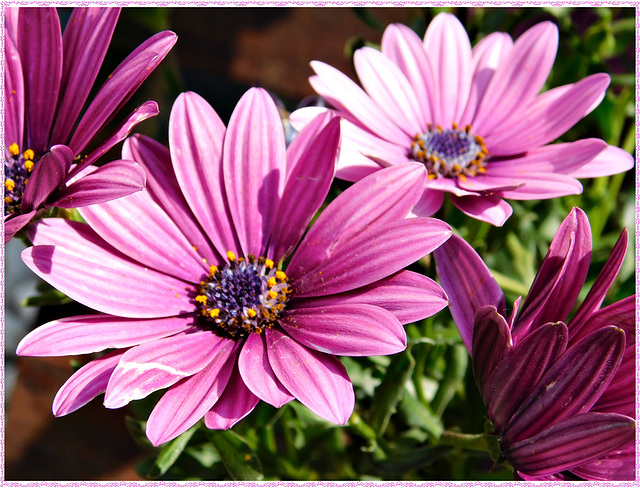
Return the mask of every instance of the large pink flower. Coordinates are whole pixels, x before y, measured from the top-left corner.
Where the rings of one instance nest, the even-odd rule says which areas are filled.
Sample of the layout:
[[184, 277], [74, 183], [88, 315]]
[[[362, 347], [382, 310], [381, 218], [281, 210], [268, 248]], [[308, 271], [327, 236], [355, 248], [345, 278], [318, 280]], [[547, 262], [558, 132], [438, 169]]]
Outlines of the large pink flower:
[[[5, 181], [4, 234], [6, 243], [42, 209], [49, 207], [73, 208], [103, 202], [141, 190], [145, 184], [144, 170], [132, 160], [113, 161], [94, 171], [83, 172], [105, 152], [124, 139], [138, 123], [158, 113], [157, 104], [152, 101], [146, 102], [129, 115], [114, 133], [104, 141], [96, 141], [96, 136], [129, 99], [142, 83], [164, 58], [175, 43], [177, 36], [169, 31], [159, 33], [144, 42], [120, 64], [101, 88], [77, 122], [106, 54], [121, 8], [77, 8], [73, 10], [63, 36], [56, 8], [13, 8], [5, 9], [5, 152], [4, 173]], [[73, 161], [95, 141], [100, 144], [74, 165]]]
[[[423, 41], [408, 26], [392, 24], [383, 33], [381, 51], [365, 46], [354, 53], [354, 66], [364, 90], [338, 70], [319, 61], [310, 63], [317, 74], [309, 79], [312, 86], [342, 117], [343, 144], [336, 176], [353, 182], [384, 167], [418, 161], [425, 165], [429, 174], [421, 201], [414, 210], [415, 215], [432, 215], [441, 207], [445, 193], [449, 193], [454, 204], [467, 215], [501, 226], [513, 211], [504, 198], [518, 200], [541, 199], [580, 193], [583, 188], [577, 179], [614, 174], [628, 170], [634, 165], [629, 154], [598, 139], [587, 139], [569, 143], [546, 145], [560, 136], [599, 104], [609, 83], [607, 74], [592, 75], [574, 84], [563, 86], [538, 94], [549, 74], [556, 55], [558, 40], [557, 26], [547, 21], [531, 27], [514, 42], [507, 33], [496, 32], [486, 37], [473, 48], [462, 25], [452, 14], [438, 14], [429, 26]], [[293, 112], [291, 121], [297, 129], [326, 108], [310, 107]]]
[[211, 429], [226, 429], [247, 415], [260, 399], [277, 407], [295, 398], [324, 418], [343, 425], [355, 406], [351, 382], [336, 355], [375, 355], [396, 353], [407, 346], [403, 324], [429, 316], [446, 306], [446, 295], [432, 279], [401, 269], [435, 249], [451, 236], [449, 225], [432, 218], [403, 219], [421, 195], [427, 171], [419, 164], [397, 166], [371, 175], [341, 194], [324, 210], [304, 236], [305, 230], [326, 196], [332, 180], [340, 135], [338, 118], [327, 115], [314, 120], [285, 150], [283, 129], [275, 104], [264, 90], [252, 89], [239, 101], [227, 129], [212, 108], [195, 93], [182, 93], [173, 107], [170, 120], [170, 151], [147, 137], [135, 136], [125, 141], [125, 154], [141, 162], [149, 175], [146, 190], [112, 202], [80, 209], [87, 225], [55, 218], [40, 221], [30, 233], [35, 246], [24, 251], [23, 260], [35, 273], [72, 298], [107, 315], [89, 315], [55, 321], [38, 328], [19, 343], [18, 354], [38, 356], [80, 354], [116, 349], [80, 369], [59, 391], [52, 408], [57, 416], [72, 412], [106, 389], [105, 406], [115, 409], [159, 389], [169, 388], [148, 419], [147, 435], [156, 446], [180, 434], [203, 417]]

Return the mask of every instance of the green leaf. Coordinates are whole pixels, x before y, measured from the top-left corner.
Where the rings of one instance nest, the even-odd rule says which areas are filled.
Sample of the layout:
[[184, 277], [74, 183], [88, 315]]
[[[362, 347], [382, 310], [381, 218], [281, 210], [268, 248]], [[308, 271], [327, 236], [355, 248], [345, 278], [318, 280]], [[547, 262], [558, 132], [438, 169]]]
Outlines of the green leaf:
[[433, 437], [438, 438], [442, 435], [444, 428], [441, 419], [432, 412], [431, 410], [412, 395], [405, 393], [399, 405], [399, 410], [405, 419], [408, 425], [414, 427], [418, 427], [429, 433]]
[[61, 292], [55, 289], [50, 289], [40, 293], [39, 295], [25, 298], [21, 302], [21, 306], [34, 306], [36, 307], [52, 305], [61, 305], [73, 302], [73, 300]]
[[127, 429], [133, 438], [140, 446], [145, 447], [153, 447], [146, 435], [146, 422], [127, 415], [125, 418], [125, 424]]
[[452, 448], [447, 446], [427, 446], [398, 453], [389, 459], [376, 461], [375, 464], [384, 471], [395, 473], [405, 473], [431, 465], [436, 461], [445, 457], [452, 451]]
[[229, 430], [223, 431], [212, 430], [208, 432], [210, 439], [217, 451], [231, 478], [237, 481], [261, 481], [264, 477], [263, 472], [259, 460], [254, 452], [243, 438], [238, 435], [234, 432]]
[[159, 449], [159, 453], [150, 469], [147, 473], [147, 477], [151, 479], [156, 479], [165, 474], [170, 467], [175, 463], [184, 450], [192, 436], [198, 428], [200, 424], [196, 424], [176, 438], [162, 445]]
[[445, 355], [447, 366], [445, 369], [445, 373], [435, 397], [432, 402], [431, 406], [436, 416], [440, 417], [458, 389], [463, 389], [463, 384], [469, 360], [467, 349], [464, 345], [459, 344], [448, 348]]

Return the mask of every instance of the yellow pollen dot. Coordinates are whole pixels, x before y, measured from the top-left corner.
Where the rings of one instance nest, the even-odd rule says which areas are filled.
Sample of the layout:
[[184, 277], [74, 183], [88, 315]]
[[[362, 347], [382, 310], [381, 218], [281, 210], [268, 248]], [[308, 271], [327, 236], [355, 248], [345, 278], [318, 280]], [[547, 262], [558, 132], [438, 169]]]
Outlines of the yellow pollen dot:
[[33, 170], [34, 166], [34, 165], [33, 161], [29, 160], [28, 160], [24, 162], [24, 167], [30, 172]]
[[486, 168], [482, 167], [480, 167], [479, 169], [478, 167], [478, 172], [482, 173], [482, 174], [486, 173]]
[[428, 179], [432, 180], [437, 178], [438, 177], [434, 174], [429, 174], [428, 177]]
[[9, 151], [12, 156], [16, 156], [20, 153], [18, 144], [16, 143], [14, 143], [9, 146]]
[[218, 267], [215, 265], [211, 265], [209, 271], [210, 275], [214, 275], [218, 270]]
[[279, 280], [282, 281], [286, 280], [286, 275], [284, 272], [280, 271], [276, 271], [275, 277]]
[[197, 249], [195, 245], [192, 246], [193, 250], [197, 252]]
[[228, 251], [227, 254], [228, 259], [231, 261], [235, 261], [236, 257], [234, 252], [232, 251]]
[[269, 287], [273, 287], [276, 286], [277, 283], [276, 278], [272, 277], [268, 279], [267, 284]]
[[274, 262], [270, 259], [266, 259], [264, 264], [266, 268], [271, 269], [273, 268], [274, 264]]
[[209, 316], [213, 318], [217, 317], [220, 313], [220, 309], [216, 308], [209, 311]]
[[453, 170], [457, 172], [458, 171], [460, 170], [460, 166], [458, 164], [454, 164], [453, 166]]
[[13, 191], [15, 187], [15, 183], [13, 180], [9, 179], [7, 179], [4, 184], [6, 189], [9, 191]]
[[452, 122], [452, 128], [455, 130], [457, 130], [458, 126], [456, 122]]
[[195, 297], [195, 301], [200, 302], [198, 303], [206, 304], [207, 300], [207, 297], [204, 295], [198, 295]]
[[4, 202], [8, 204], [12, 203], [12, 201], [11, 197], [7, 197], [9, 196], [5, 197], [4, 201], [6, 201]]
[[30, 149], [28, 149], [24, 151], [23, 155], [25, 159], [29, 160], [33, 160], [35, 156], [34, 151]]
[[254, 318], [257, 314], [258, 313], [254, 310], [250, 308], [246, 310], [249, 317]]
[[278, 293], [272, 290], [268, 292], [268, 297], [270, 300], [276, 298], [278, 295]]
[[462, 182], [466, 182], [467, 179], [465, 175], [460, 175], [459, 177]]

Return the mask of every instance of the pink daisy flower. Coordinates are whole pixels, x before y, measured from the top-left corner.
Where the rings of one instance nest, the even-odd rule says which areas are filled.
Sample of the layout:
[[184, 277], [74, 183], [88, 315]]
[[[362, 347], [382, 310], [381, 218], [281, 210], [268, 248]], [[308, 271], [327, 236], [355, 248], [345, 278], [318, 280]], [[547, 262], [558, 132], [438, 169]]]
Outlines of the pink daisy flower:
[[90, 167], [101, 155], [123, 140], [138, 123], [159, 113], [154, 101], [146, 102], [129, 115], [113, 134], [75, 164], [74, 160], [89, 146], [111, 118], [120, 110], [142, 83], [164, 58], [178, 39], [171, 31], [158, 33], [143, 43], [126, 58], [108, 78], [77, 123], [101, 66], [118, 19], [120, 8], [74, 8], [63, 35], [56, 8], [9, 8], [5, 9], [5, 91], [4, 234], [6, 243], [43, 209], [50, 207], [73, 208], [111, 200], [141, 190], [145, 184], [145, 174], [140, 166], [129, 160], [113, 161], [99, 168]]
[[314, 120], [286, 149], [283, 130], [276, 106], [264, 89], [251, 89], [240, 100], [226, 128], [214, 110], [198, 95], [184, 92], [177, 100], [170, 115], [169, 150], [147, 137], [135, 136], [125, 141], [124, 154], [142, 163], [149, 176], [146, 190], [115, 201], [81, 209], [86, 224], [57, 219], [43, 219], [29, 232], [35, 246], [24, 251], [23, 260], [36, 274], [77, 301], [105, 314], [74, 317], [47, 323], [29, 334], [19, 345], [17, 354], [39, 356], [82, 354], [115, 349], [78, 370], [59, 391], [53, 403], [54, 415], [68, 415], [104, 390], [106, 408], [116, 408], [168, 387], [147, 422], [147, 435], [155, 446], [176, 437], [204, 417], [206, 427], [225, 430], [243, 418], [262, 400], [277, 407], [295, 398], [323, 418], [344, 425], [354, 408], [354, 391], [338, 355], [352, 356], [393, 354], [406, 348], [406, 335], [402, 325], [434, 314], [447, 305], [446, 295], [432, 279], [401, 269], [434, 250], [451, 236], [450, 226], [433, 218], [403, 219], [421, 195], [427, 171], [419, 164], [397, 166], [371, 175], [341, 194], [324, 210], [305, 235], [306, 228], [327, 195], [333, 177], [340, 136], [339, 119], [328, 115]]
[[[428, 176], [422, 197], [413, 212], [417, 215], [432, 215], [441, 207], [445, 193], [449, 194], [455, 206], [471, 217], [501, 226], [512, 213], [512, 207], [502, 199], [524, 200], [549, 198], [580, 193], [583, 188], [577, 179], [621, 173], [634, 166], [631, 155], [598, 139], [588, 139], [548, 146], [600, 103], [610, 82], [607, 74], [595, 74], [575, 83], [539, 93], [552, 68], [558, 45], [558, 27], [547, 21], [531, 27], [514, 42], [508, 34], [497, 32], [489, 35], [472, 48], [463, 26], [454, 15], [441, 13], [430, 23], [423, 41], [405, 25], [392, 24], [385, 30], [380, 51], [369, 47], [359, 48], [354, 55], [354, 66], [364, 90], [338, 70], [317, 60], [310, 64], [317, 74], [310, 78], [311, 85], [344, 119], [342, 123], [343, 143], [336, 176], [349, 181], [356, 181], [384, 167], [418, 161], [427, 168]], [[298, 110], [291, 117], [294, 127], [300, 128], [325, 108], [312, 107]]]

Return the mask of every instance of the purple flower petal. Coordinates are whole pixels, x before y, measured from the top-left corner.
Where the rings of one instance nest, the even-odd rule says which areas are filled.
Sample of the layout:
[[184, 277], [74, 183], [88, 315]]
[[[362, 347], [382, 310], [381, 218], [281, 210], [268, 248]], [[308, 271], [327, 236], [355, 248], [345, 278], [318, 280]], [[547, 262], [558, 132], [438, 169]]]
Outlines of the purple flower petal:
[[235, 343], [205, 330], [196, 330], [179, 333], [173, 336], [144, 343], [128, 350], [123, 356], [111, 377], [106, 391], [104, 404], [108, 408], [118, 408], [134, 400], [140, 399], [155, 391], [171, 386], [179, 380], [193, 375], [202, 370], [223, 351], [225, 359], [229, 354], [229, 350]]
[[636, 298], [634, 294], [599, 310], [591, 315], [586, 321], [583, 327], [577, 332], [572, 331], [570, 342], [572, 344], [580, 340], [592, 332], [608, 325], [615, 325], [625, 331], [627, 345], [635, 344], [636, 340]]
[[449, 308], [466, 347], [471, 352], [475, 312], [485, 305], [493, 305], [502, 316], [506, 311], [504, 294], [486, 265], [472, 247], [462, 238], [454, 234], [447, 242], [434, 251], [437, 273], [441, 284], [449, 299], [450, 304]]
[[390, 312], [377, 306], [362, 304], [340, 304], [313, 308], [303, 308], [288, 311], [279, 321], [284, 330], [294, 339], [308, 348], [333, 355], [354, 356], [383, 355], [394, 354], [406, 348], [406, 333], [397, 318]]
[[41, 154], [49, 150], [49, 137], [58, 99], [62, 69], [62, 40], [60, 22], [56, 8], [25, 7], [20, 10], [18, 18], [17, 46], [22, 64], [24, 80], [27, 146], [37, 154]]
[[602, 152], [588, 163], [582, 166], [578, 169], [572, 172], [570, 175], [576, 178], [591, 178], [616, 174], [628, 171], [634, 167], [634, 157], [626, 151], [620, 148], [612, 146], [608, 146], [606, 150]]
[[46, 219], [41, 221], [30, 231], [29, 236], [35, 246], [23, 251], [22, 258], [29, 268], [46, 281], [73, 299], [103, 313], [134, 318], [155, 318], [172, 316], [194, 310], [193, 292], [188, 283], [144, 267], [132, 261], [103, 241], [86, 224], [60, 219]]
[[[324, 128], [319, 132], [313, 122], [300, 132], [293, 141], [303, 145], [302, 151], [297, 144], [293, 148], [296, 152], [294, 161], [287, 164], [288, 177], [273, 225], [274, 232], [269, 243], [270, 254], [278, 260], [291, 252], [300, 239], [312, 218], [326, 197], [334, 175], [336, 158], [340, 140], [340, 119], [336, 117], [327, 122], [332, 117], [328, 115], [317, 118]], [[288, 161], [291, 145], [287, 153]], [[290, 171], [289, 165], [294, 166]]]
[[571, 468], [571, 471], [577, 475], [588, 480], [623, 481], [632, 481], [636, 480], [636, 472], [635, 468], [636, 462], [636, 454], [635, 445], [620, 451], [614, 451], [613, 454], [597, 458], [579, 466]]
[[285, 388], [275, 374], [268, 360], [265, 338], [263, 334], [251, 333], [245, 342], [239, 355], [238, 362], [239, 371], [242, 377], [243, 383], [258, 397], [262, 400], [278, 408], [295, 398]]
[[464, 110], [469, 95], [472, 70], [472, 52], [468, 35], [459, 20], [452, 14], [442, 13], [437, 15], [429, 25], [424, 37], [424, 49], [428, 53], [435, 83], [432, 89], [437, 95], [432, 98], [433, 105], [432, 110], [433, 119], [431, 123], [449, 127], [452, 121], [458, 121]]
[[61, 82], [60, 103], [56, 115], [56, 120], [51, 137], [51, 141], [67, 141], [97, 76], [103, 61], [119, 16], [120, 8], [90, 8], [74, 8], [64, 30], [62, 39], [63, 45], [63, 62]]
[[7, 244], [15, 235], [18, 232], [25, 226], [29, 223], [32, 218], [37, 214], [35, 210], [28, 213], [16, 215], [16, 214], [7, 216], [5, 214], [4, 227], [4, 243]]
[[91, 140], [104, 126], [116, 112], [120, 110], [122, 107], [164, 58], [177, 40], [177, 36], [169, 31], [163, 31], [149, 38], [134, 50], [116, 69], [100, 89], [87, 109], [79, 123], [69, 144], [75, 154], [79, 154]]
[[146, 191], [171, 219], [181, 231], [200, 255], [210, 263], [219, 263], [222, 259], [198, 223], [184, 197], [181, 191], [171, 164], [171, 157], [168, 149], [151, 138], [137, 134], [126, 139], [123, 148], [123, 157], [134, 160], [144, 167], [147, 178]]
[[[559, 322], [542, 325], [518, 344], [508, 350], [500, 362], [489, 375], [483, 376], [482, 389], [483, 398], [488, 409], [489, 416], [497, 432], [502, 432], [512, 416], [530, 394], [540, 379], [559, 356], [566, 350], [568, 333], [565, 325]], [[474, 365], [477, 353], [474, 349]]]
[[343, 304], [366, 304], [378, 306], [394, 314], [401, 324], [406, 324], [418, 321], [435, 314], [447, 306], [448, 300], [444, 290], [434, 281], [423, 275], [409, 271], [401, 271], [393, 275], [361, 288], [338, 294], [321, 297], [307, 298], [290, 302], [289, 308], [322, 307]]
[[288, 275], [294, 278], [304, 275], [313, 268], [331, 258], [336, 247], [342, 242], [347, 242], [362, 229], [375, 223], [391, 222], [405, 217], [423, 192], [426, 175], [424, 165], [416, 163], [396, 166], [381, 170], [365, 178], [342, 193], [324, 209], [303, 240], [292, 258], [287, 270]]
[[224, 185], [234, 228], [245, 256], [249, 254], [264, 256], [274, 225], [284, 183], [286, 167], [286, 149], [281, 120], [273, 100], [264, 89], [255, 88], [248, 90], [238, 103], [231, 117], [224, 140], [223, 159]]
[[417, 216], [418, 217], [426, 217], [431, 216], [437, 212], [442, 206], [444, 199], [444, 192], [436, 190], [433, 190], [427, 187], [424, 191], [423, 194], [411, 211], [408, 216], [411, 217]]
[[174, 317], [159, 319], [135, 320], [105, 315], [85, 315], [54, 320], [35, 329], [20, 341], [16, 351], [18, 355], [29, 356], [60, 356], [91, 353], [113, 348], [125, 348], [172, 335], [185, 330], [193, 324], [193, 316]]
[[73, 412], [85, 405], [94, 398], [105, 391], [110, 377], [125, 351], [113, 351], [93, 360], [81, 368], [72, 375], [57, 392], [52, 405], [53, 414], [57, 417], [63, 416]]
[[252, 393], [245, 385], [239, 372], [237, 367], [235, 367], [224, 391], [219, 399], [213, 406], [204, 416], [205, 426], [210, 429], [219, 430], [225, 430], [230, 428], [249, 414], [255, 407], [260, 399]]
[[178, 97], [172, 109], [169, 124], [169, 140], [174, 171], [180, 188], [191, 210], [221, 256], [226, 256], [226, 251], [241, 249], [231, 226], [231, 218], [225, 193], [222, 169], [222, 148], [225, 131], [224, 125], [216, 113], [203, 98], [193, 92], [185, 92]]
[[492, 305], [487, 305], [479, 308], [475, 313], [471, 352], [474, 375], [485, 400], [487, 395], [485, 385], [489, 376], [502, 362], [513, 346], [511, 339], [509, 327], [504, 317], [498, 313], [496, 307]]
[[635, 401], [636, 397], [635, 392], [635, 345], [627, 345], [622, 361], [612, 381], [591, 409], [591, 411], [620, 413], [631, 417], [635, 417]]
[[124, 160], [116, 160], [102, 166], [58, 191], [50, 198], [52, 206], [64, 208], [75, 208], [107, 202], [141, 191], [145, 185], [146, 177], [143, 168], [134, 161]]
[[393, 123], [399, 127], [410, 136], [423, 132], [427, 129], [426, 121], [422, 117], [420, 110], [415, 102], [416, 96], [412, 87], [405, 76], [393, 62], [378, 50], [366, 46], [355, 51], [353, 61], [359, 80], [368, 94]]
[[268, 349], [269, 362], [278, 378], [282, 383], [299, 401], [321, 417], [338, 424], [344, 425], [353, 411], [355, 398], [352, 385], [344, 367], [336, 357], [307, 349], [289, 336], [274, 328], [265, 330]]
[[4, 125], [5, 147], [9, 147], [11, 144], [15, 143], [22, 147], [23, 141], [24, 113], [25, 99], [23, 73], [19, 55], [14, 41], [9, 34], [9, 29], [5, 29], [4, 38], [5, 46], [5, 110]]
[[292, 284], [296, 297], [321, 296], [352, 290], [389, 276], [430, 253], [448, 239], [451, 235], [451, 229], [448, 224], [436, 219], [428, 218], [411, 218], [388, 223], [380, 223], [365, 228], [350, 240], [334, 246], [332, 257], [295, 279]]
[[169, 389], [158, 402], [148, 419], [146, 433], [152, 444], [156, 446], [172, 439], [183, 433], [205, 416], [207, 412], [218, 400], [227, 386], [235, 386], [229, 382], [234, 367], [237, 350], [237, 343], [231, 340], [220, 338], [209, 331], [204, 332], [219, 341], [209, 353], [209, 359], [204, 368], [192, 376], [182, 380]]
[[588, 411], [613, 379], [623, 356], [625, 344], [624, 331], [616, 327], [610, 326], [598, 330], [567, 350], [548, 370], [533, 390], [528, 400], [524, 402], [512, 418], [504, 433], [503, 445], [508, 447], [514, 443], [535, 435], [544, 429], [558, 422]]
[[540, 476], [554, 473], [578, 466], [593, 459], [604, 455], [633, 440], [635, 436], [635, 422], [631, 418], [616, 414], [587, 413], [569, 418], [557, 423], [534, 437], [525, 439], [513, 445], [504, 453], [506, 457], [515, 468], [529, 475]]
[[530, 28], [516, 40], [511, 50], [502, 63], [497, 68], [487, 87], [483, 98], [479, 105], [476, 116], [472, 124], [476, 133], [486, 134], [485, 138], [500, 124], [514, 117], [520, 117], [523, 109], [541, 89], [549, 74], [556, 56], [558, 41], [558, 29], [552, 22], [542, 22]]
[[546, 199], [569, 195], [582, 193], [583, 188], [580, 182], [572, 177], [564, 174], [523, 172], [519, 168], [514, 167], [497, 172], [492, 169], [484, 175], [480, 175], [459, 183], [459, 187], [474, 191], [482, 191], [489, 190], [503, 198], [515, 200], [525, 200]]
[[35, 167], [30, 177], [23, 196], [21, 207], [22, 212], [27, 212], [33, 209], [37, 209], [45, 203], [52, 193], [63, 185], [74, 157], [70, 149], [66, 146], [61, 145], [57, 145], [52, 147], [50, 152], [43, 156]]
[[128, 257], [161, 272], [196, 284], [209, 273], [209, 266], [203, 260], [177, 226], [151, 198], [148, 192], [144, 191], [100, 205], [88, 207], [81, 210], [81, 215], [96, 233], [117, 249], [126, 249]]
[[511, 206], [501, 198], [497, 196], [455, 196], [451, 195], [451, 200], [457, 208], [467, 215], [474, 218], [491, 224], [500, 228], [511, 215], [513, 211]]

